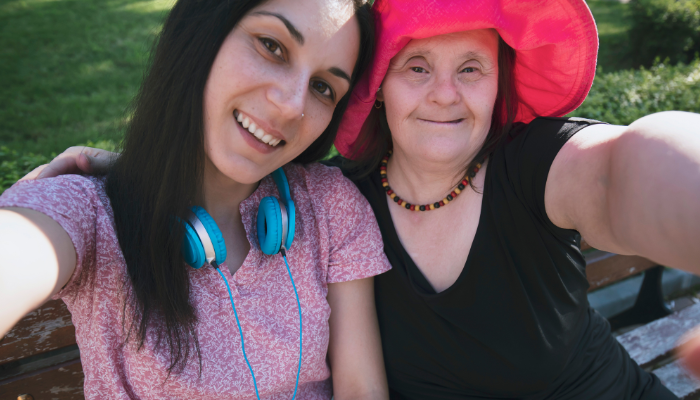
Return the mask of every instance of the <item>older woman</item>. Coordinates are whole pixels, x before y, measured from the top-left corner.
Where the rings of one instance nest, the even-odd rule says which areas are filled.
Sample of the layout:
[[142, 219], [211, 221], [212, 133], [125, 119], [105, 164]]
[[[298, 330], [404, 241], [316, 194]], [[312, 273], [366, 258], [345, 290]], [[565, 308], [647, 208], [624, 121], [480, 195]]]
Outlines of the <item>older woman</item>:
[[[588, 305], [584, 260], [579, 249], [581, 234], [595, 247], [625, 254], [639, 254], [671, 266], [696, 272], [700, 251], [694, 242], [700, 231], [700, 131], [700, 116], [688, 113], [662, 113], [640, 119], [626, 128], [587, 120], [558, 118], [574, 110], [584, 100], [594, 78], [597, 43], [595, 26], [585, 2], [579, 0], [454, 2], [415, 0], [378, 0], [375, 4], [378, 43], [374, 64], [354, 92], [335, 143], [340, 153], [356, 161], [335, 160], [351, 177], [371, 204], [382, 230], [385, 249], [394, 269], [376, 278], [375, 293], [386, 366], [393, 399], [670, 399], [675, 398], [654, 376], [640, 369], [612, 337], [608, 323]], [[54, 166], [79, 162], [85, 169], [87, 158], [70, 156], [57, 161]]]

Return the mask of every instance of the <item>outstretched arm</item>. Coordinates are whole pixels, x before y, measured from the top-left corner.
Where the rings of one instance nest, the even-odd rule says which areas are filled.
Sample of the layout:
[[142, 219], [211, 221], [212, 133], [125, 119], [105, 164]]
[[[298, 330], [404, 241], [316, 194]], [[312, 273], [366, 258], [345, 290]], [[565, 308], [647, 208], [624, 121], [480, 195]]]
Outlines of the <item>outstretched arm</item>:
[[566, 143], [553, 162], [546, 184], [545, 205], [548, 216], [559, 227], [578, 230], [590, 245], [597, 248], [623, 254], [638, 254], [662, 264], [700, 274], [700, 247], [697, 242], [700, 235], [700, 115], [686, 112], [663, 112], [644, 117], [627, 126], [595, 125], [583, 129]]
[[334, 398], [338, 400], [359, 399], [388, 399], [388, 393], [374, 300], [374, 278], [366, 278], [358, 280], [329, 284], [327, 300], [331, 308], [329, 355], [331, 366]]
[[38, 307], [61, 289], [69, 280], [75, 268], [76, 262], [76, 251], [67, 233], [59, 224], [49, 217], [37, 211], [21, 208], [0, 208], [0, 305], [0, 337], [4, 336], [24, 315]]

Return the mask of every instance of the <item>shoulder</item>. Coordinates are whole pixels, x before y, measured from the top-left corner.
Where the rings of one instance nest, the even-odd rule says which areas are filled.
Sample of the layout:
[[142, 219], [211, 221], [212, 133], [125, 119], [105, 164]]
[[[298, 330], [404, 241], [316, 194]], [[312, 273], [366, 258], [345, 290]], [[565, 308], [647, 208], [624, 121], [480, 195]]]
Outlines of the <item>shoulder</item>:
[[543, 117], [539, 117], [526, 124], [521, 123], [515, 124], [509, 133], [506, 143], [508, 147], [514, 145], [528, 141], [546, 142], [558, 139], [567, 139], [580, 130], [589, 126], [604, 123], [599, 121], [589, 119], [569, 117], [571, 118]]
[[100, 177], [88, 177], [77, 175], [64, 175], [53, 178], [17, 182], [0, 196], [0, 206], [20, 206], [35, 204], [41, 204], [45, 206], [49, 204], [56, 206], [84, 205], [85, 203], [102, 202], [106, 201], [105, 188], [105, 179]]
[[356, 200], [362, 198], [356, 186], [344, 175], [342, 170], [338, 167], [316, 163], [311, 163], [307, 164], [288, 164], [285, 169], [292, 187], [299, 185], [309, 192], [312, 199], [317, 199], [325, 202], [330, 199], [347, 198]]

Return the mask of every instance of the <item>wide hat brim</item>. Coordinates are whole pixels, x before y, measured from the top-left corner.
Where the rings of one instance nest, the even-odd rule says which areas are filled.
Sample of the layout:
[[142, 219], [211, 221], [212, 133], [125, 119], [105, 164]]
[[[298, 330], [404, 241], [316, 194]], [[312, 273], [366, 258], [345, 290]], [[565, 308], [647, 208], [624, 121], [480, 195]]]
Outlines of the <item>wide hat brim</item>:
[[476, 29], [495, 28], [506, 43], [516, 50], [515, 83], [519, 101], [515, 122], [529, 122], [537, 116], [562, 116], [574, 110], [583, 102], [591, 87], [595, 74], [598, 45], [597, 29], [589, 8], [583, 0], [488, 0], [476, 1], [454, 0], [377, 0], [373, 7], [376, 20], [376, 49], [372, 64], [354, 88], [335, 141], [335, 146], [342, 155], [354, 158], [357, 154], [357, 141], [376, 100], [376, 94], [386, 74], [391, 59], [411, 40]]

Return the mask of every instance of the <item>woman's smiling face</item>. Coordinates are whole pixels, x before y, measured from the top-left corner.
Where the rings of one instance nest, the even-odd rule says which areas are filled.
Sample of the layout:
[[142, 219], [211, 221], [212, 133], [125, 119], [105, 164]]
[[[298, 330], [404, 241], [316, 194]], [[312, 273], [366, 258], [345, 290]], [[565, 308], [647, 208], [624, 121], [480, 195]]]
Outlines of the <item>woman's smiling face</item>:
[[354, 16], [353, 2], [349, 0], [273, 0], [251, 10], [224, 40], [211, 69], [204, 92], [204, 144], [207, 157], [206, 171], [217, 171], [236, 182], [247, 184], [256, 182], [274, 170], [294, 159], [318, 138], [330, 123], [336, 104], [350, 89], [350, 79], [359, 53], [360, 31]]
[[392, 60], [377, 97], [385, 103], [387, 120], [390, 129], [395, 151], [400, 151], [410, 158], [418, 157], [422, 161], [440, 163], [450, 162], [465, 165], [479, 150], [489, 131], [493, 109], [498, 90], [498, 34], [493, 30], [474, 30], [410, 41]]

